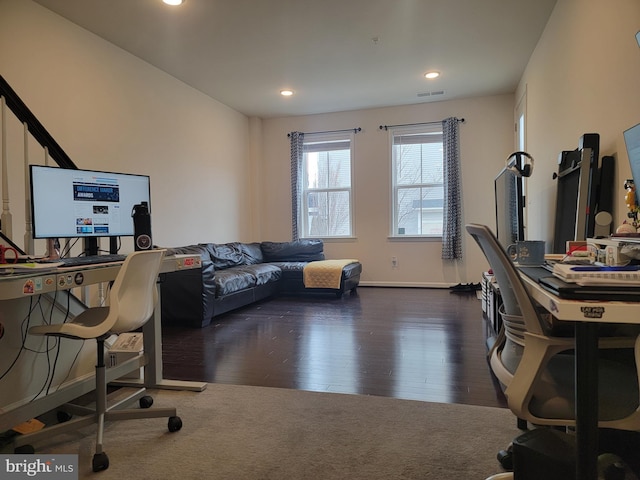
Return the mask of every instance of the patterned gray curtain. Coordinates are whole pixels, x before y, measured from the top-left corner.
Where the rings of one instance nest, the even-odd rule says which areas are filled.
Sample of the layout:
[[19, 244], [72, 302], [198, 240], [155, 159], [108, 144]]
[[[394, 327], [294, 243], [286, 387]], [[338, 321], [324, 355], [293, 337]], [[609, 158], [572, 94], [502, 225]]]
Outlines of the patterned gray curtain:
[[298, 240], [299, 238], [298, 228], [299, 208], [299, 198], [301, 193], [303, 149], [303, 145], [304, 133], [300, 132], [292, 132], [289, 134], [291, 145], [291, 182], [292, 204], [292, 240]]
[[442, 259], [453, 260], [462, 258], [462, 209], [461, 196], [458, 119], [453, 116], [442, 121], [443, 130], [444, 184], [444, 199]]

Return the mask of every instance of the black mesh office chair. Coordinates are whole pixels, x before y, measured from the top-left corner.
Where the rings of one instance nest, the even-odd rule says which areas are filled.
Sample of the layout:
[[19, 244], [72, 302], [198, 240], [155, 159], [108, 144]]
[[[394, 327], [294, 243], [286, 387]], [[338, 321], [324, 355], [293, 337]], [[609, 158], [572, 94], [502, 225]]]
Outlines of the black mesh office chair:
[[[555, 333], [552, 321], [539, 310], [529, 295], [517, 270], [488, 227], [476, 224], [468, 224], [466, 229], [480, 247], [496, 277], [504, 304], [501, 312], [504, 329], [504, 340], [491, 350], [490, 363], [493, 372], [503, 386], [510, 410], [518, 417], [537, 425], [564, 426], [575, 426], [575, 401], [574, 356], [571, 352], [574, 347], [574, 336], [560, 336]], [[640, 402], [638, 369], [632, 363], [625, 363], [602, 357], [599, 362], [599, 426], [624, 430], [640, 431]], [[608, 337], [600, 339], [600, 349], [622, 349], [635, 348], [636, 365], [640, 359], [640, 343], [635, 337]]]

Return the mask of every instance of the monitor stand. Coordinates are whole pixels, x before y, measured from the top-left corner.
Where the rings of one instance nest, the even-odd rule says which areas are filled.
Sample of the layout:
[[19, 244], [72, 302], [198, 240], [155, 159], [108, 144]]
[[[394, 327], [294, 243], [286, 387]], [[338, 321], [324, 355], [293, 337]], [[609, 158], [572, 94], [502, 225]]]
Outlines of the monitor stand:
[[60, 258], [60, 244], [58, 238], [48, 238], [47, 243], [46, 258], [50, 260], [56, 260]]
[[118, 252], [118, 237], [109, 237], [110, 247], [110, 254], [117, 254]]
[[89, 237], [84, 239], [84, 254], [87, 256], [94, 256], [98, 255], [98, 238], [96, 237]]

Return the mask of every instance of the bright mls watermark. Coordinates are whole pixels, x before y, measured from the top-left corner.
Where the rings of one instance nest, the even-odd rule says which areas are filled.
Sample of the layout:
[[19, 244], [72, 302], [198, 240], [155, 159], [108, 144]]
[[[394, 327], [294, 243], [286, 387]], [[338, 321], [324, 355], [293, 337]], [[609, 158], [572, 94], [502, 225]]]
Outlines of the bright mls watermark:
[[14, 480], [23, 479], [73, 480], [78, 480], [78, 455], [65, 454], [59, 455], [40, 455], [36, 454], [28, 455], [0, 455], [0, 479]]

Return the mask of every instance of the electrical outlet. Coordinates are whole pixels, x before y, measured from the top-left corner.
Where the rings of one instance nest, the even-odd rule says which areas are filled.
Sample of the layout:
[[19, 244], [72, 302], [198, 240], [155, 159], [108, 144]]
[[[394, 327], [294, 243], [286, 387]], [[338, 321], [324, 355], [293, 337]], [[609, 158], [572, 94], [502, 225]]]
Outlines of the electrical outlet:
[[391, 262], [392, 268], [397, 268], [398, 266], [398, 260], [396, 256], [392, 256], [391, 258]]

